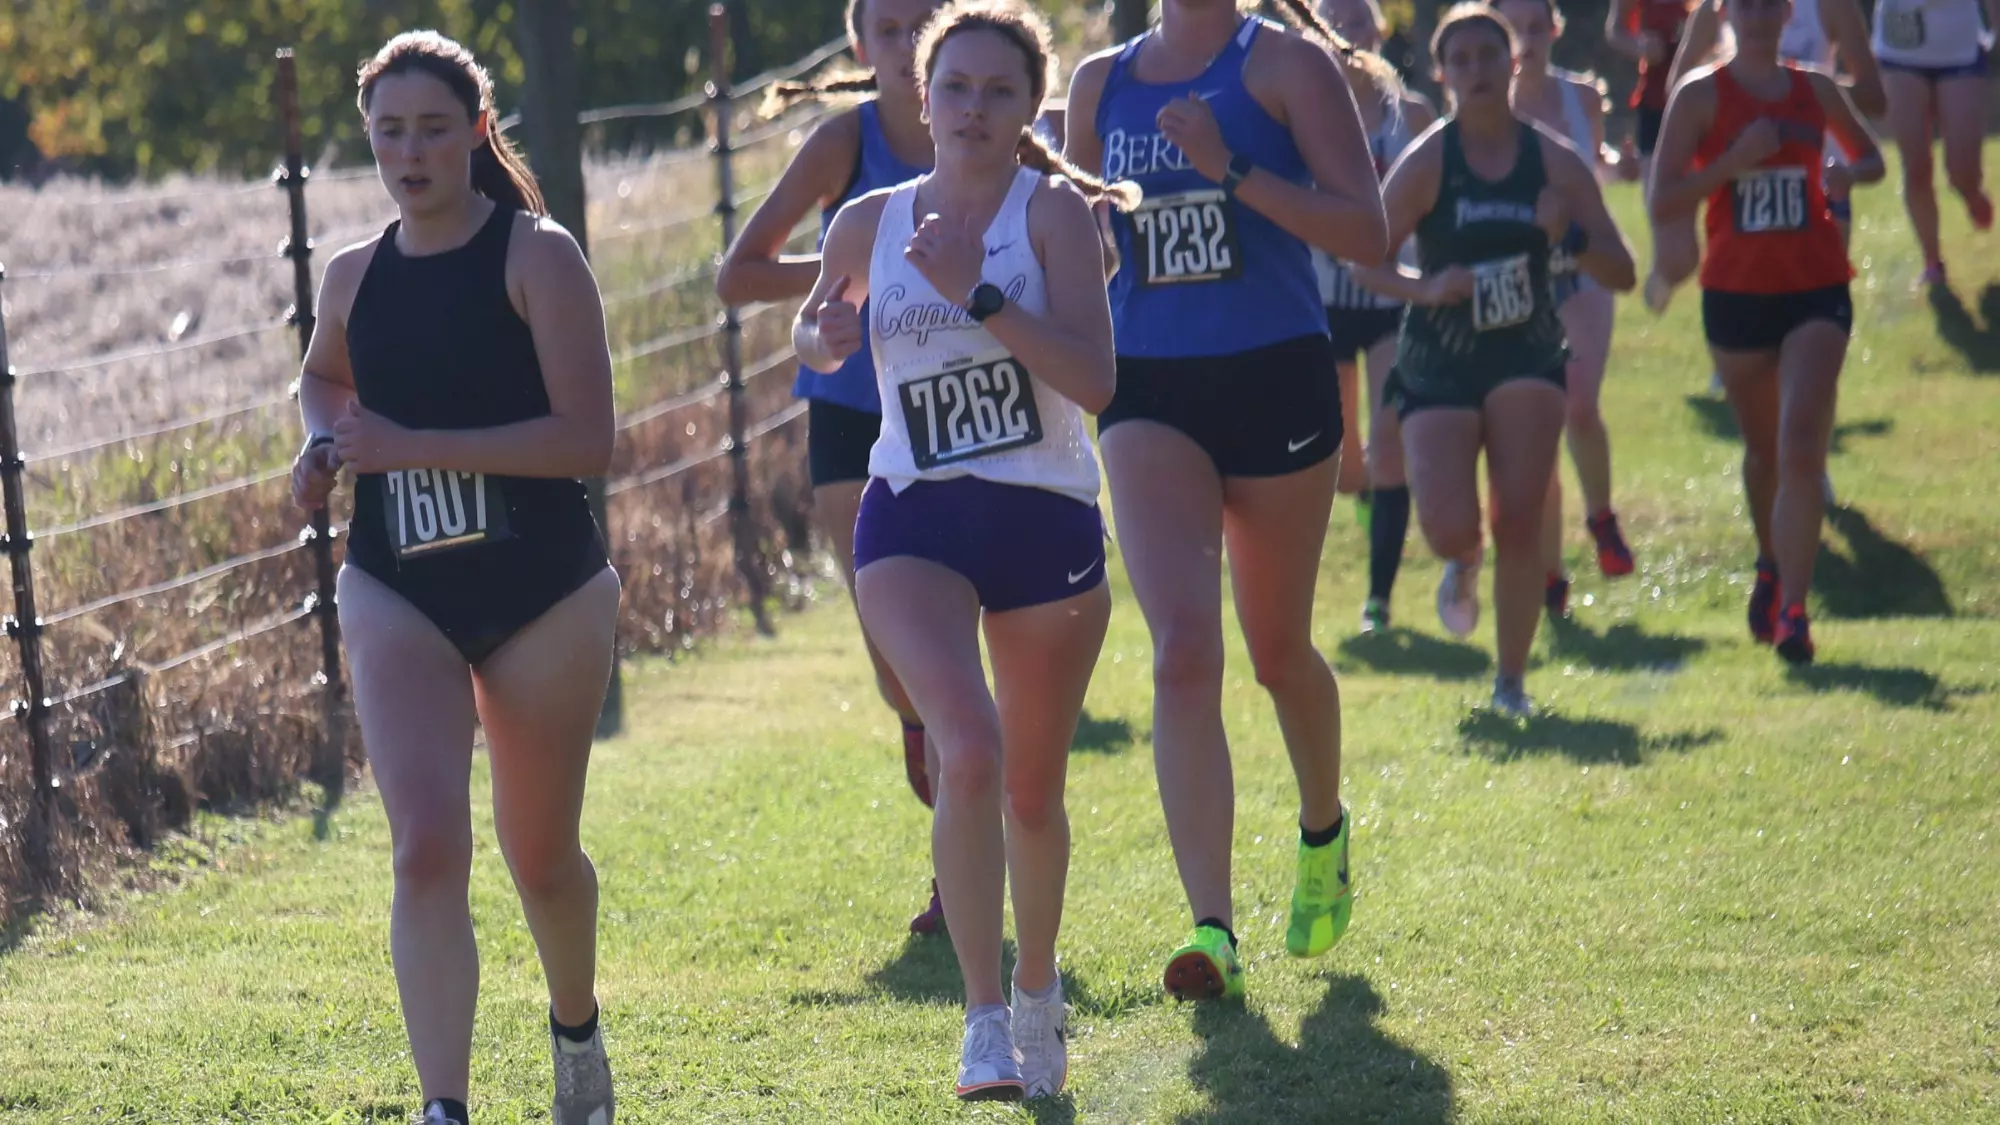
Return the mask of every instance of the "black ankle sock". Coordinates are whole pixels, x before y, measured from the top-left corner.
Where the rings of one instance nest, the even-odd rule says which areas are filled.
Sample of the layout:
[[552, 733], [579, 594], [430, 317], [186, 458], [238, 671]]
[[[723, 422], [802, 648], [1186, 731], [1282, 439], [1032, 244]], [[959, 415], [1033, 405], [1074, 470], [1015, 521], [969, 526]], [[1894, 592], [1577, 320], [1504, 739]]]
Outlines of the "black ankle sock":
[[451, 1099], [441, 1099], [433, 1099], [432, 1104], [438, 1105], [443, 1111], [448, 1119], [461, 1125], [469, 1125], [469, 1112], [464, 1102]]
[[1197, 928], [1208, 926], [1222, 930], [1228, 937], [1233, 950], [1237, 945], [1237, 939], [1233, 931], [1218, 918], [1209, 917], [1201, 919], [1196, 922]]
[[1337, 839], [1344, 822], [1344, 810], [1329, 827], [1320, 831], [1309, 830], [1301, 822], [1301, 841], [1309, 847], [1323, 847], [1331, 844]]
[[588, 1043], [596, 1033], [599, 1022], [599, 1010], [594, 1009], [590, 1018], [584, 1023], [575, 1027], [567, 1027], [559, 1023], [551, 1010], [550, 1025], [553, 1034], [577, 1043]]
[[906, 734], [922, 734], [925, 730], [924, 725], [920, 722], [911, 722], [907, 720], [902, 720], [902, 728]]
[[1410, 511], [1410, 493], [1407, 486], [1373, 489], [1373, 508], [1370, 520], [1370, 597], [1386, 600], [1390, 598], [1399, 569], [1407, 534]]

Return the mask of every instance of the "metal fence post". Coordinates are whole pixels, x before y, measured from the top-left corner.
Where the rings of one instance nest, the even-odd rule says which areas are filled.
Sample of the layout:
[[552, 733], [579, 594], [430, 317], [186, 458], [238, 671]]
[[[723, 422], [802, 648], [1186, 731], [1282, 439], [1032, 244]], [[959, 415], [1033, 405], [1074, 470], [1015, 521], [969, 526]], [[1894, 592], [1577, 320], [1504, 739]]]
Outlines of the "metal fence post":
[[[284, 162], [274, 178], [288, 198], [290, 231], [282, 252], [293, 264], [295, 298], [287, 320], [296, 327], [302, 356], [308, 351], [316, 325], [311, 258], [312, 244], [307, 231], [305, 188], [309, 172], [303, 161], [296, 65], [293, 48], [280, 48], [276, 54], [276, 85], [282, 123]], [[344, 782], [346, 717], [329, 509], [322, 507], [311, 514], [310, 528], [317, 589], [308, 597], [320, 627], [324, 711], [318, 759], [312, 766], [316, 779], [332, 793]]]
[[[734, 305], [724, 307], [722, 342], [729, 431], [727, 441], [732, 477], [729, 505], [735, 560], [743, 579], [758, 633], [768, 636], [774, 632], [766, 611], [767, 585], [756, 546], [749, 500], [749, 471], [745, 433], [746, 411], [741, 364], [741, 321]], [[722, 249], [725, 253], [735, 237], [731, 132], [730, 30], [726, 4], [716, 1], [708, 9], [712, 77], [707, 89], [715, 133], [713, 143], [717, 173], [718, 195], [715, 211], [720, 220]]]
[[[55, 775], [48, 723], [50, 710], [40, 644], [42, 625], [36, 609], [31, 558], [32, 538], [28, 531], [22, 480], [26, 463], [20, 453], [14, 405], [16, 372], [9, 362], [4, 317], [0, 317], [0, 501], [4, 501], [5, 534], [0, 543], [9, 558], [14, 598], [14, 615], [5, 622], [7, 631], [18, 643], [27, 701], [13, 705], [13, 714], [26, 722], [32, 785], [25, 832], [25, 858], [32, 877], [45, 882], [53, 877], [52, 838], [59, 778]], [[0, 291], [4, 290], [5, 266], [0, 264]]]

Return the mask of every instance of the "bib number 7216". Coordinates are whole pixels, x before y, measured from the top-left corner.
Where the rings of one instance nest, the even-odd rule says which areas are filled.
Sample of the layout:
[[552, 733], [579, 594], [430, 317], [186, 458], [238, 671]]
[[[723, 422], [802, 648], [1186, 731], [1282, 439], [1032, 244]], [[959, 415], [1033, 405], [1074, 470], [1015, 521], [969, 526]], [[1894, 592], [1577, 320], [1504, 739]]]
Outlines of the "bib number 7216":
[[899, 393], [915, 467], [924, 470], [1032, 445], [1043, 439], [1042, 425], [1028, 372], [1015, 358], [1007, 357], [956, 367], [900, 384]]
[[1804, 230], [1807, 224], [1806, 185], [1807, 169], [1800, 167], [1761, 169], [1734, 180], [1734, 225], [1738, 233], [1749, 234], [1795, 232]]
[[497, 482], [483, 473], [428, 469], [393, 470], [382, 476], [389, 535], [398, 557], [404, 559], [508, 538], [506, 507]]

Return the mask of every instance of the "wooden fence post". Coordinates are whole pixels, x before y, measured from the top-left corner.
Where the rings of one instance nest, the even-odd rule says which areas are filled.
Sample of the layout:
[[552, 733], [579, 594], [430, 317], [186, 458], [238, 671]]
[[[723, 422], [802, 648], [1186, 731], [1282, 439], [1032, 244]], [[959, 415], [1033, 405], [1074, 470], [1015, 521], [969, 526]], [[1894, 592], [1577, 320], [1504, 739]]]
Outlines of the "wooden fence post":
[[[13, 715], [26, 723], [32, 786], [25, 830], [25, 858], [31, 877], [46, 884], [54, 876], [52, 846], [57, 791], [61, 783], [55, 773], [48, 724], [50, 710], [40, 644], [42, 625], [36, 609], [31, 558], [32, 538], [28, 531], [22, 480], [26, 463], [20, 453], [14, 403], [17, 376], [9, 361], [4, 318], [0, 318], [0, 502], [4, 502], [5, 534], [0, 544], [9, 558], [14, 598], [14, 615], [6, 620], [6, 630], [18, 645], [27, 701], [13, 705]], [[4, 290], [5, 270], [0, 264], [0, 290]]]

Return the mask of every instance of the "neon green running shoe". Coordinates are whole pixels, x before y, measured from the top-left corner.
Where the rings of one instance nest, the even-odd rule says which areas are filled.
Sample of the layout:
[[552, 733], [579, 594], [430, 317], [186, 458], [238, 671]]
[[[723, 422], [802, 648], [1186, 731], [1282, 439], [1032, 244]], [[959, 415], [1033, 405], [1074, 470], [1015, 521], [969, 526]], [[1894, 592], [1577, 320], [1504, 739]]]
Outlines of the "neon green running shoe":
[[1372, 491], [1362, 491], [1356, 495], [1356, 514], [1357, 522], [1363, 534], [1367, 535], [1371, 533], [1372, 525]]
[[1174, 952], [1166, 968], [1164, 982], [1167, 992], [1179, 1000], [1201, 1000], [1243, 997], [1245, 989], [1243, 971], [1235, 949], [1226, 931], [1218, 926], [1197, 926], [1185, 944]]
[[1341, 939], [1350, 922], [1352, 903], [1349, 863], [1351, 820], [1343, 806], [1340, 833], [1334, 841], [1322, 847], [1310, 847], [1303, 842], [1299, 844], [1295, 889], [1291, 904], [1286, 941], [1289, 954], [1299, 957], [1315, 957], [1326, 953]]

